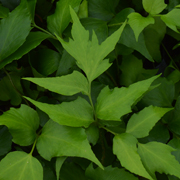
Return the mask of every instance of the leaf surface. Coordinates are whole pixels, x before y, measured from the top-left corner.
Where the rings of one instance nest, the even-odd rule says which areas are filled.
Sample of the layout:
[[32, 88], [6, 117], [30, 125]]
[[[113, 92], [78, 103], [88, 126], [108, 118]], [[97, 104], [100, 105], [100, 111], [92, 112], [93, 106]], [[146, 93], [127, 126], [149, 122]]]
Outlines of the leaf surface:
[[100, 167], [103, 168], [101, 164], [95, 156], [89, 144], [86, 136], [85, 131], [83, 128], [74, 128], [72, 127], [62, 126], [51, 120], [46, 123], [46, 124], [43, 128], [42, 133], [39, 137], [37, 143], [37, 147], [38, 151], [42, 157], [48, 160], [49, 160], [53, 157], [64, 156], [75, 156], [85, 158], [95, 163]]
[[4, 7], [1, 5], [0, 6], [0, 18], [6, 18], [8, 16], [9, 10], [8, 8]]
[[138, 152], [141, 157], [143, 163], [147, 170], [154, 179], [156, 179], [155, 172], [156, 171], [162, 174], [163, 173], [167, 174], [174, 175], [180, 178], [180, 173], [179, 168], [180, 170], [180, 165], [173, 155], [170, 153], [173, 151], [175, 151], [175, 149], [165, 144], [157, 142], [150, 142], [146, 144], [138, 144]]
[[20, 108], [17, 109], [13, 108], [3, 113], [4, 114], [0, 116], [0, 125], [6, 125], [8, 128], [10, 132], [13, 137], [13, 142], [22, 146], [26, 146], [31, 145], [34, 141], [36, 137], [36, 130], [38, 129], [39, 125], [39, 118], [37, 112], [33, 109], [29, 107], [26, 105], [22, 104]]
[[2, 159], [0, 163], [0, 179], [3, 180], [10, 180], [14, 179], [19, 180], [25, 180], [23, 179], [30, 180], [43, 180], [43, 169], [40, 162], [35, 158], [31, 156], [31, 155], [21, 151], [14, 151], [16, 152], [11, 152], [5, 156], [6, 157]]
[[55, 167], [56, 165], [55, 171], [56, 169], [56, 174], [57, 180], [59, 180], [59, 176], [61, 168], [63, 164], [67, 157], [58, 157], [56, 160], [56, 163]]
[[80, 97], [74, 101], [68, 102], [64, 102], [60, 104], [54, 105], [49, 104], [45, 103], [38, 102], [26, 97], [26, 99], [27, 99], [41, 110], [48, 114], [51, 119], [61, 125], [65, 125], [75, 127], [80, 127], [82, 126], [87, 127], [93, 122], [94, 122], [93, 116], [93, 112], [92, 108], [88, 102], [84, 99]]
[[97, 103], [96, 108], [97, 117], [103, 120], [120, 120], [120, 117], [130, 112], [131, 112], [131, 107], [135, 101], [139, 99], [149, 88], [151, 84], [158, 76], [155, 76], [146, 80], [140, 81], [131, 85], [127, 88], [125, 87], [119, 88], [115, 88], [112, 90], [110, 90], [107, 86], [101, 90], [101, 91], [97, 99]]
[[129, 120], [127, 126], [126, 133], [129, 133], [133, 135], [137, 138], [142, 138], [148, 136], [149, 132], [155, 125], [162, 116], [169, 111], [173, 109], [171, 108], [165, 108], [149, 106], [150, 107], [147, 107], [142, 110], [137, 114], [134, 113]]
[[137, 140], [133, 135], [125, 133], [124, 133], [120, 135], [116, 135], [113, 140], [113, 153], [116, 155], [120, 162], [123, 167], [124, 167], [131, 172], [135, 174], [139, 175], [148, 179], [153, 180], [146, 170], [145, 169], [141, 161], [140, 157], [137, 152], [137, 148], [136, 146], [138, 141]]

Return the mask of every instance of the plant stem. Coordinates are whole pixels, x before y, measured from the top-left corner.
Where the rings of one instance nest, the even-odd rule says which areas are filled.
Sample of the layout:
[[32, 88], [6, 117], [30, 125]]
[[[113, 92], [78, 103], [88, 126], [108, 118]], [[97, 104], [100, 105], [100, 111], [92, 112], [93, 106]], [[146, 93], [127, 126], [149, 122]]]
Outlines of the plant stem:
[[111, 133], [114, 135], [118, 135], [118, 133], [116, 133], [107, 128], [103, 126], [100, 127]]
[[[121, 22], [121, 23], [109, 24], [108, 27], [115, 26], [119, 26], [123, 24], [125, 22]], [[127, 22], [127, 24], [128, 24], [128, 23]]]
[[37, 137], [34, 142], [33, 145], [33, 146], [30, 153], [29, 153], [31, 156], [35, 148], [37, 141], [38, 137]]

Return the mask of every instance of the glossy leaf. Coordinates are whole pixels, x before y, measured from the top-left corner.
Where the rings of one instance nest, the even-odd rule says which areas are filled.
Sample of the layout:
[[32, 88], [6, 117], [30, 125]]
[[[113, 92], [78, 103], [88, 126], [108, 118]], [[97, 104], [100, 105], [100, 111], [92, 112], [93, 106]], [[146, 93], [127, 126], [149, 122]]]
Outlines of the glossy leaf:
[[69, 6], [77, 10], [79, 5], [80, 5], [81, 0], [59, 0], [56, 4], [56, 9], [54, 14], [50, 16], [48, 16], [47, 21], [47, 26], [50, 31], [54, 34], [54, 33], [61, 37], [63, 32], [68, 25], [71, 19], [71, 18], [69, 10]]
[[39, 125], [39, 118], [37, 112], [33, 109], [27, 106], [22, 104], [20, 108], [17, 109], [13, 108], [3, 113], [4, 114], [0, 116], [0, 125], [6, 125], [8, 128], [13, 138], [13, 142], [22, 146], [27, 146], [32, 144], [36, 138], [36, 130], [38, 129]]
[[161, 13], [166, 7], [167, 6], [164, 2], [164, 0], [144, 0], [142, 1], [143, 5], [143, 6], [146, 11], [147, 12], [153, 15], [155, 15]]
[[11, 179], [21, 180], [25, 180], [23, 179], [30, 180], [43, 180], [43, 169], [39, 161], [30, 154], [26, 154], [25, 152], [19, 151], [8, 153], [6, 157], [1, 160], [0, 165], [0, 179], [13, 180]]
[[113, 140], [113, 153], [116, 155], [120, 162], [122, 166], [126, 168], [128, 170], [133, 173], [151, 180], [153, 180], [144, 167], [141, 161], [140, 157], [137, 152], [137, 145], [138, 141], [137, 140], [133, 135], [125, 133], [124, 133], [120, 135], [116, 135]]
[[42, 133], [39, 137], [37, 143], [37, 147], [38, 151], [42, 157], [48, 160], [49, 160], [53, 157], [64, 156], [75, 156], [85, 158], [95, 163], [100, 167], [103, 168], [101, 164], [95, 156], [89, 144], [86, 136], [85, 131], [83, 128], [76, 128], [64, 126], [62, 126], [53, 121], [49, 120], [43, 128]]
[[14, 52], [24, 43], [26, 38], [29, 33], [30, 29], [31, 29], [30, 24], [31, 23], [30, 16], [29, 12], [27, 8], [27, 3], [26, 1], [22, 1], [20, 5], [14, 10], [10, 13], [8, 17], [1, 20], [0, 27], [0, 43], [1, 41], [0, 48], [0, 62], [1, 62], [7, 57]]
[[88, 94], [88, 82], [86, 78], [85, 78], [83, 74], [77, 71], [75, 71], [71, 74], [65, 75], [66, 76], [57, 77], [39, 78], [22, 78], [24, 79], [32, 82], [49, 90], [59, 94], [66, 95], [73, 95], [80, 92], [87, 94]]
[[54, 105], [38, 102], [26, 97], [26, 99], [27, 99], [41, 110], [48, 114], [51, 119], [61, 125], [65, 125], [75, 127], [80, 127], [82, 126], [87, 127], [93, 122], [94, 122], [93, 116], [93, 112], [92, 108], [88, 102], [84, 99], [80, 97], [74, 101], [68, 102], [64, 102], [60, 104]]
[[136, 138], [140, 138], [148, 136], [150, 130], [151, 130], [164, 114], [173, 109], [171, 108], [164, 108], [149, 106], [140, 111], [139, 113], [135, 114], [132, 115], [128, 122], [126, 132], [131, 134], [135, 136]]
[[107, 86], [101, 90], [101, 91], [97, 99], [97, 103], [96, 108], [97, 117], [103, 120], [120, 120], [120, 117], [130, 112], [131, 112], [131, 107], [149, 88], [151, 84], [158, 76], [155, 76], [146, 80], [140, 81], [131, 85], [127, 88], [125, 87], [119, 88], [115, 88], [112, 90], [110, 90]]
[[85, 73], [89, 81], [90, 82], [91, 82], [106, 70], [110, 67], [111, 64], [109, 63], [107, 59], [103, 60], [114, 48], [124, 28], [125, 24], [124, 24], [114, 33], [103, 42], [99, 45], [97, 37], [93, 31], [92, 40], [93, 41], [89, 41], [89, 32], [84, 29], [75, 13], [71, 8], [70, 10], [73, 19], [72, 36], [74, 40], [70, 39], [69, 42], [66, 42], [59, 37], [58, 38], [58, 39], [69, 54], [70, 54], [77, 60], [77, 64]]
[[154, 179], [156, 179], [155, 172], [155, 171], [161, 173], [161, 174], [163, 173], [167, 174], [174, 175], [180, 178], [180, 173], [179, 168], [180, 170], [180, 165], [173, 155], [170, 153], [173, 151], [175, 151], [175, 149], [165, 144], [157, 142], [150, 142], [146, 144], [139, 144], [138, 147], [138, 152], [141, 157], [143, 163], [147, 170]]
[[56, 174], [57, 180], [59, 180], [59, 176], [61, 168], [63, 164], [67, 157], [58, 157], [56, 160]]
[[133, 30], [136, 38], [136, 41], [138, 41], [139, 34], [141, 33], [144, 28], [150, 24], [154, 24], [154, 22], [155, 22], [153, 17], [149, 16], [148, 17], [144, 17], [140, 14], [135, 12], [133, 14], [132, 12], [129, 16], [128, 14], [129, 22], [128, 20], [129, 24]]
[[139, 179], [128, 172], [123, 169], [124, 168], [118, 169], [120, 168], [109, 166], [107, 168], [106, 166], [104, 170], [100, 169], [99, 167], [95, 169], [93, 167], [91, 163], [90, 165], [86, 170], [86, 176], [92, 180], [115, 180], [119, 179], [124, 180], [137, 180]]

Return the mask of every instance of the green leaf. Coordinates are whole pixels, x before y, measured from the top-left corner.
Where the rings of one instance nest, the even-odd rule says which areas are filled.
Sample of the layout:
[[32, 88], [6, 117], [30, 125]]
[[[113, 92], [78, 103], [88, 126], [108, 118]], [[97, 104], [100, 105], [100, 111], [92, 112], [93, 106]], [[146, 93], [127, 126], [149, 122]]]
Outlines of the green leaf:
[[54, 34], [54, 33], [61, 37], [64, 30], [65, 30], [69, 23], [71, 19], [70, 13], [69, 10], [69, 6], [73, 7], [72, 8], [77, 10], [80, 4], [81, 0], [59, 0], [56, 4], [56, 9], [54, 14], [49, 16], [48, 15], [47, 22], [47, 26], [50, 31]]
[[27, 154], [24, 152], [17, 151], [15, 152], [8, 153], [6, 157], [1, 160], [0, 165], [0, 179], [5, 180], [10, 180], [14, 179], [19, 180], [25, 180], [23, 179], [30, 180], [43, 180], [43, 169], [39, 161], [35, 158], [30, 155], [32, 154]]
[[140, 157], [137, 152], [137, 145], [138, 141], [137, 140], [133, 135], [125, 133], [124, 133], [120, 135], [116, 135], [113, 140], [113, 151], [115, 155], [117, 155], [118, 158], [122, 166], [126, 168], [128, 170], [133, 173], [151, 180], [153, 180], [149, 174], [148, 174], [143, 165], [141, 161]]
[[111, 64], [109, 63], [107, 59], [103, 60], [114, 48], [117, 42], [118, 41], [123, 30], [125, 25], [125, 23], [114, 33], [103, 42], [99, 45], [97, 37], [93, 31], [92, 40], [93, 41], [89, 41], [89, 32], [85, 30], [83, 26], [81, 24], [75, 12], [74, 12], [71, 7], [70, 11], [72, 16], [73, 22], [72, 32], [72, 36], [74, 40], [70, 39], [69, 42], [65, 42], [64, 40], [59, 37], [58, 38], [58, 39], [62, 44], [66, 51], [70, 54], [77, 60], [77, 64], [85, 73], [89, 81], [90, 82], [91, 82], [106, 70], [110, 67]]
[[78, 14], [79, 19], [83, 18], [87, 18], [88, 16], [88, 1], [87, 0], [83, 0], [81, 4], [80, 5], [79, 9]]
[[39, 118], [37, 112], [33, 109], [23, 104], [22, 104], [20, 108], [17, 109], [13, 108], [9, 108], [11, 109], [3, 113], [4, 114], [0, 116], [0, 125], [6, 125], [8, 128], [10, 132], [13, 137], [13, 142], [22, 146], [27, 146], [32, 144], [36, 138], [36, 130], [38, 129], [39, 125]]
[[92, 108], [88, 102], [84, 99], [80, 97], [74, 101], [68, 102], [64, 102], [60, 104], [54, 105], [38, 102], [26, 97], [26, 99], [27, 99], [41, 110], [48, 114], [51, 119], [61, 125], [65, 125], [75, 127], [80, 127], [82, 126], [87, 127], [93, 122], [94, 122], [93, 116], [93, 112]]
[[167, 26], [176, 32], [179, 33], [178, 29], [177, 31], [177, 26], [180, 27], [180, 23], [178, 19], [180, 15], [180, 9], [174, 9], [168, 13], [164, 15], [161, 15], [161, 18]]
[[96, 111], [97, 115], [98, 118], [104, 120], [120, 120], [120, 117], [130, 112], [131, 112], [131, 107], [149, 88], [151, 84], [158, 76], [154, 76], [154, 77], [135, 83], [131, 85], [127, 88], [126, 87], [118, 88], [117, 87], [112, 90], [110, 90], [107, 86], [101, 90], [101, 91], [97, 99]]
[[179, 168], [180, 170], [180, 165], [173, 155], [170, 153], [173, 151], [175, 151], [175, 149], [165, 144], [157, 142], [150, 142], [146, 144], [138, 144], [138, 152], [141, 157], [143, 163], [147, 170], [154, 179], [156, 179], [155, 172], [163, 173], [167, 174], [174, 175], [180, 178], [180, 173]]
[[53, 157], [64, 156], [75, 156], [84, 158], [88, 159], [96, 164], [103, 169], [103, 167], [96, 157], [95, 156], [89, 144], [86, 136], [85, 131], [83, 128], [76, 128], [72, 127], [62, 126], [55, 122], [50, 120], [46, 124], [42, 129], [42, 133], [39, 137], [37, 143], [37, 147], [38, 151], [42, 157], [48, 160], [49, 160]]
[[138, 40], [139, 34], [141, 33], [144, 28], [150, 24], [154, 24], [154, 22], [155, 22], [153, 17], [149, 16], [145, 17], [144, 18], [141, 14], [134, 12], [129, 15], [128, 16], [129, 20], [128, 22], [132, 29], [133, 29], [135, 36], [137, 42]]
[[59, 180], [60, 171], [63, 164], [67, 157], [58, 157], [56, 160], [56, 174], [57, 180]]
[[1, 20], [0, 25], [0, 62], [1, 62], [7, 57], [11, 54], [15, 52], [25, 41], [26, 38], [29, 33], [31, 28], [30, 25], [31, 24], [30, 15], [27, 7], [27, 3], [25, 0], [21, 2], [21, 3], [17, 8], [10, 13], [8, 17]]
[[143, 6], [146, 11], [147, 12], [152, 15], [155, 15], [161, 13], [166, 7], [168, 5], [164, 3], [164, 0], [144, 0], [142, 1], [143, 5]]
[[147, 107], [142, 110], [137, 114], [133, 114], [129, 120], [127, 126], [126, 133], [129, 133], [133, 135], [137, 138], [140, 138], [145, 137], [149, 135], [149, 131], [151, 130], [164, 114], [173, 109], [171, 108], [163, 108], [150, 106], [148, 107]]
[[4, 7], [1, 5], [0, 6], [0, 18], [6, 18], [8, 16], [9, 10], [8, 8]]
[[47, 38], [48, 38], [51, 36], [42, 32], [30, 32], [29, 35], [28, 35], [26, 40], [23, 45], [19, 47], [16, 51], [6, 58], [1, 62], [0, 63], [0, 68], [1, 68], [7, 64], [11, 63], [13, 60], [17, 60], [21, 58], [21, 57], [29, 52], [33, 49], [37, 47], [41, 42]]
[[71, 74], [59, 77], [40, 78], [22, 78], [24, 79], [32, 82], [49, 90], [59, 94], [66, 95], [73, 95], [77, 93], [82, 92], [85, 94], [88, 94], [88, 82], [86, 78], [85, 78], [83, 74], [77, 71], [75, 71]]
[[31, 17], [31, 21], [34, 22], [35, 6], [36, 7], [37, 0], [27, 0], [29, 10]]
[[122, 168], [120, 169], [116, 167], [109, 166], [104, 168], [104, 170], [100, 169], [99, 167], [95, 169], [94, 169], [92, 164], [90, 164], [90, 165], [86, 170], [86, 176], [92, 180], [119, 180], [117, 179], [124, 180], [138, 180], [138, 178], [134, 176], [130, 173], [126, 171]]

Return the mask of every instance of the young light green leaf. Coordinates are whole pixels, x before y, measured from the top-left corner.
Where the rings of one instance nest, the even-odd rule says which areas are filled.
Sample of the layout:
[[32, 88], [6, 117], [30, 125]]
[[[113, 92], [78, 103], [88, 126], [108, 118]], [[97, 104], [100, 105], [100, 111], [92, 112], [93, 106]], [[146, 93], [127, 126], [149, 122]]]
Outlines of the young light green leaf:
[[144, 28], [150, 24], [154, 24], [155, 21], [153, 17], [149, 16], [145, 17], [144, 18], [141, 14], [134, 12], [129, 15], [128, 16], [129, 20], [128, 22], [131, 27], [133, 29], [135, 36], [137, 42], [138, 40], [139, 34], [141, 33]]
[[60, 104], [53, 105], [44, 103], [38, 102], [26, 97], [26, 99], [27, 99], [41, 110], [48, 114], [51, 119], [61, 125], [65, 125], [75, 127], [80, 127], [82, 126], [87, 127], [93, 122], [94, 122], [93, 116], [93, 112], [92, 108], [88, 102], [84, 99], [80, 97], [74, 101], [68, 102], [64, 102]]
[[131, 85], [127, 88], [125, 87], [119, 88], [115, 88], [112, 90], [110, 90], [107, 86], [101, 90], [101, 91], [97, 99], [96, 111], [97, 115], [98, 118], [104, 120], [120, 120], [120, 117], [130, 112], [131, 112], [131, 107], [135, 101], [139, 99], [149, 88], [152, 82], [159, 77], [159, 75], [150, 78], [146, 80], [140, 81]]
[[152, 178], [145, 169], [141, 161], [140, 157], [137, 152], [137, 148], [136, 146], [138, 142], [136, 138], [132, 135], [130, 134], [124, 133], [120, 135], [116, 135], [113, 140], [113, 153], [116, 155], [120, 162], [122, 166], [126, 168], [128, 170], [133, 173], [151, 180], [153, 180]]
[[114, 48], [120, 37], [123, 30], [125, 26], [126, 22], [114, 33], [103, 42], [99, 46], [98, 40], [96, 35], [93, 30], [92, 39], [92, 41], [89, 40], [89, 32], [85, 30], [85, 29], [81, 24], [75, 12], [70, 8], [71, 15], [73, 20], [72, 33], [73, 40], [71, 39], [70, 38], [69, 42], [65, 42], [64, 40], [57, 36], [58, 39], [61, 43], [67, 52], [73, 56], [77, 61], [77, 65], [84, 71], [89, 81], [90, 82], [91, 82], [106, 70], [110, 67], [111, 64], [109, 63], [107, 59], [103, 60]]
[[8, 128], [10, 132], [13, 137], [13, 142], [22, 146], [27, 146], [32, 144], [36, 138], [36, 130], [38, 129], [39, 125], [39, 118], [37, 112], [33, 109], [24, 104], [23, 103], [19, 109], [12, 108], [4, 113], [0, 117], [0, 125], [6, 125]]
[[174, 9], [168, 13], [164, 15], [161, 15], [161, 18], [167, 26], [176, 32], [179, 33], [178, 29], [177, 31], [177, 26], [180, 27], [180, 23], [179, 19], [180, 13], [180, 9]]
[[142, 1], [143, 5], [143, 6], [146, 11], [147, 12], [152, 15], [155, 15], [161, 13], [166, 7], [168, 5], [164, 3], [164, 0], [144, 0]]
[[63, 164], [67, 157], [58, 157], [56, 160], [56, 166], [55, 164], [56, 168], [55, 167], [56, 171], [56, 174], [57, 180], [59, 180], [59, 176], [61, 168]]
[[11, 152], [1, 160], [0, 165], [0, 179], [3, 180], [25, 180], [23, 179], [30, 180], [43, 180], [43, 169], [41, 163], [35, 158], [30, 155], [32, 154], [26, 154], [25, 152], [19, 151], [14, 151], [16, 152]]
[[142, 110], [137, 114], [133, 114], [129, 120], [127, 125], [126, 132], [127, 133], [129, 133], [133, 135], [137, 138], [141, 138], [145, 137], [149, 135], [149, 132], [163, 115], [169, 111], [173, 109], [171, 108], [165, 108], [149, 106], [150, 107], [147, 107]]
[[103, 169], [103, 167], [96, 157], [95, 156], [88, 142], [87, 137], [83, 128], [77, 128], [65, 126], [62, 126], [55, 122], [51, 120], [47, 122], [43, 128], [42, 133], [39, 137], [37, 143], [37, 147], [38, 151], [42, 157], [50, 161], [52, 157], [65, 156], [75, 156], [84, 158], [88, 159], [96, 164]]
[[57, 77], [39, 78], [24, 78], [22, 79], [28, 80], [32, 82], [49, 90], [59, 94], [66, 95], [70, 96], [80, 92], [83, 92], [84, 94], [88, 94], [89, 89], [88, 82], [84, 75], [81, 73], [77, 71], [75, 71], [71, 74], [65, 75], [66, 76]]
[[119, 180], [117, 179], [122, 180], [137, 180], [139, 179], [132, 174], [126, 171], [122, 168], [120, 169], [116, 167], [112, 167], [112, 166], [105, 167], [105, 169], [103, 170], [98, 167], [99, 168], [94, 169], [92, 164], [90, 164], [88, 168], [86, 170], [86, 176], [92, 180]]
[[26, 0], [20, 2], [22, 3], [14, 10], [10, 13], [8, 17], [1, 20], [0, 25], [0, 62], [2, 61], [11, 54], [15, 52], [25, 41], [25, 40], [31, 29], [30, 25], [31, 25], [30, 15], [27, 7], [27, 3]]
[[165, 144], [157, 142], [150, 142], [146, 144], [138, 144], [138, 152], [141, 157], [143, 163], [150, 175], [155, 179], [156, 179], [155, 172], [163, 173], [173, 175], [178, 177], [179, 179], [180, 177], [180, 173], [179, 168], [180, 170], [180, 165], [173, 155], [170, 153], [173, 151], [175, 151], [175, 149]]
[[61, 37], [63, 32], [68, 25], [71, 19], [70, 13], [69, 10], [69, 6], [77, 10], [79, 5], [81, 2], [81, 0], [59, 0], [56, 4], [56, 9], [54, 14], [49, 16], [48, 15], [47, 22], [47, 26], [50, 31], [54, 34], [54, 33]]

